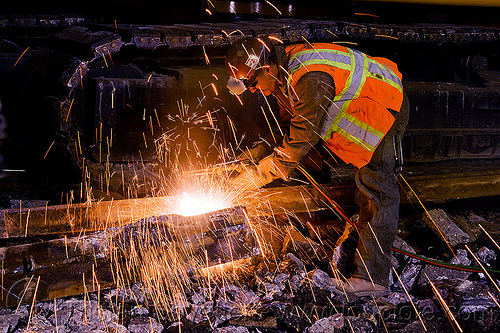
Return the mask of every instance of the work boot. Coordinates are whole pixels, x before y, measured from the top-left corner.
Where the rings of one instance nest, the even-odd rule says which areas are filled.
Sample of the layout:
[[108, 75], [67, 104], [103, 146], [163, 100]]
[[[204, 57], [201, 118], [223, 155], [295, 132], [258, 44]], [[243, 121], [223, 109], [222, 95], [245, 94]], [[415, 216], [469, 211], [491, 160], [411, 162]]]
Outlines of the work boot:
[[339, 293], [351, 293], [356, 295], [360, 297], [367, 296], [380, 297], [386, 295], [388, 292], [388, 288], [365, 279], [352, 277], [345, 281], [345, 282], [339, 279], [332, 278], [332, 281]]

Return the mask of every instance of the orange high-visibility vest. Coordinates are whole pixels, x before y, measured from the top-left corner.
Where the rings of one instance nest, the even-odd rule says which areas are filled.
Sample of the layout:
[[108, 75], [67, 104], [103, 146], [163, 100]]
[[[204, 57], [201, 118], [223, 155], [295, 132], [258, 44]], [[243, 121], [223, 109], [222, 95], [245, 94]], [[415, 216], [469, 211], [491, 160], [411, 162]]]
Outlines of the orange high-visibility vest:
[[302, 75], [311, 71], [319, 71], [328, 73], [334, 80], [336, 93], [323, 124], [320, 135], [330, 149], [346, 163], [350, 163], [359, 168], [367, 164], [370, 160], [375, 150], [394, 122], [394, 118], [388, 109], [399, 111], [403, 101], [402, 74], [397, 70], [397, 65], [388, 59], [371, 57], [361, 52], [335, 44], [323, 43], [291, 45], [285, 48], [289, 61], [287, 70], [289, 74], [288, 80], [289, 94], [292, 99], [295, 85]]

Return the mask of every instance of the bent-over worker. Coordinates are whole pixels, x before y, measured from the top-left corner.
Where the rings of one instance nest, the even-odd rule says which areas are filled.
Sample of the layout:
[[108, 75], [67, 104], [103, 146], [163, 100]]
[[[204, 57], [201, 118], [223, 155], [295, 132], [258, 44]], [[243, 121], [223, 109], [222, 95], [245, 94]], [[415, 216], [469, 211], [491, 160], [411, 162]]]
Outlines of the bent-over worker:
[[[226, 68], [230, 76], [228, 87], [234, 94], [240, 94], [247, 89], [276, 97], [280, 107], [280, 117], [289, 116], [290, 125], [289, 132], [271, 154], [261, 159], [256, 167], [248, 168], [237, 177], [234, 183], [247, 189], [261, 187], [279, 178], [288, 180], [298, 163], [320, 139], [340, 159], [355, 166], [355, 181], [360, 194], [360, 211], [357, 226], [361, 240], [358, 245], [358, 253], [355, 258], [356, 270], [347, 282], [337, 279], [332, 279], [340, 291], [353, 292], [360, 296], [381, 294], [387, 291], [389, 282], [391, 249], [397, 230], [400, 198], [395, 173], [396, 162], [395, 144], [402, 135], [408, 121], [409, 105], [403, 90], [402, 77], [395, 63], [385, 58], [372, 57], [353, 49], [330, 43], [309, 43], [270, 47], [260, 40], [252, 37], [244, 37], [233, 43], [226, 56]], [[265, 151], [256, 147], [252, 153]]]

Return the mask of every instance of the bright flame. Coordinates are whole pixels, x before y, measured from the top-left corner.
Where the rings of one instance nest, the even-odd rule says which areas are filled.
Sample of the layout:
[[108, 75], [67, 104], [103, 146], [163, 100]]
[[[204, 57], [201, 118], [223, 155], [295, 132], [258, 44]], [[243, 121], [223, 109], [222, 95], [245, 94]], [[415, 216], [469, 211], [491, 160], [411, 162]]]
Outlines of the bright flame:
[[202, 214], [223, 209], [231, 207], [231, 203], [226, 199], [216, 193], [199, 194], [197, 195], [191, 193], [183, 192], [182, 196], [178, 199], [178, 207], [174, 207], [174, 213], [184, 216], [190, 216]]

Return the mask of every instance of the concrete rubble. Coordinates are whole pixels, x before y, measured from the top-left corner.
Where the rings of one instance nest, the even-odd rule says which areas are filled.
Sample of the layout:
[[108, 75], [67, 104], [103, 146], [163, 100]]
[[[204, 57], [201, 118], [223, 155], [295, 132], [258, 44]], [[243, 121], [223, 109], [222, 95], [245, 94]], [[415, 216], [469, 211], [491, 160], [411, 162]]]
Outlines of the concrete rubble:
[[[377, 298], [342, 294], [333, 285], [327, 267], [322, 263], [314, 265], [301, 259], [288, 243], [278, 262], [263, 261], [250, 267], [247, 274], [234, 281], [213, 281], [209, 288], [195, 283], [183, 294], [173, 295], [170, 310], [164, 311], [153, 306], [151, 295], [140, 282], [124, 288], [90, 293], [76, 297], [25, 305], [14, 308], [0, 309], [0, 333], [41, 332], [77, 333], [92, 332], [134, 333], [163, 332], [273, 333], [286, 332], [321, 333], [354, 332], [393, 332], [397, 333], [428, 332], [500, 332], [500, 295], [498, 275], [465, 271], [436, 266], [394, 251], [392, 258], [394, 270], [391, 276], [390, 292], [386, 296]], [[442, 236], [427, 224], [424, 216], [410, 222], [402, 221], [394, 247], [424, 257], [455, 265], [480, 267], [478, 261], [487, 268], [498, 269], [498, 248], [485, 235], [467, 236], [454, 221], [461, 218], [463, 222], [469, 218], [477, 221], [480, 216], [470, 212], [461, 214], [429, 211], [441, 225], [448, 224], [441, 231], [446, 239], [453, 242], [448, 245], [442, 241]], [[482, 215], [481, 225], [486, 228], [500, 223], [500, 214]], [[300, 241], [311, 246], [316, 245], [304, 236]], [[427, 237], [410, 237], [417, 232], [427, 233]], [[498, 232], [491, 237], [497, 238]]]

